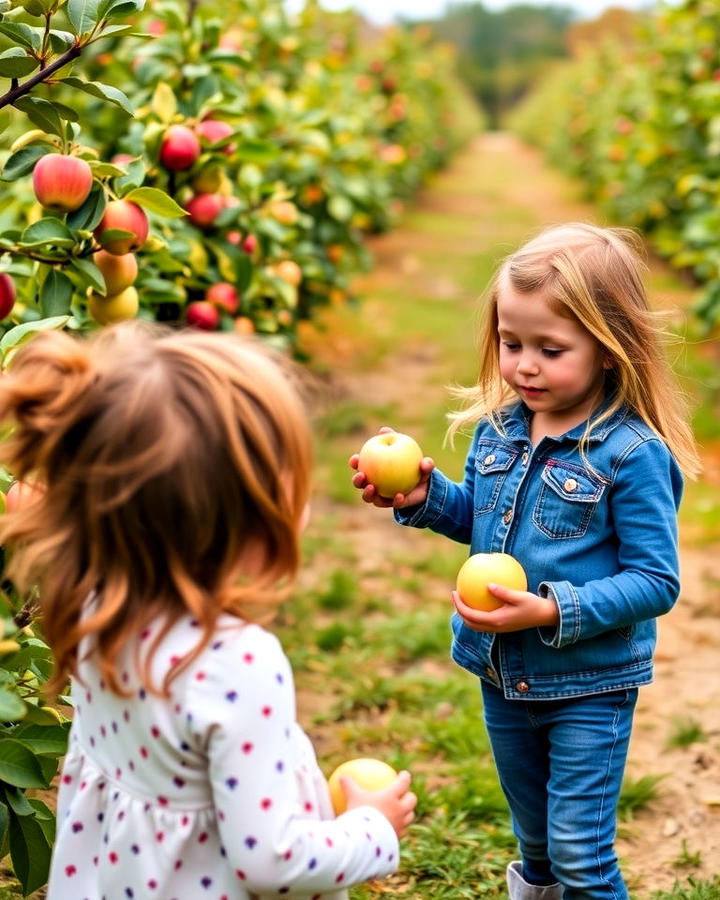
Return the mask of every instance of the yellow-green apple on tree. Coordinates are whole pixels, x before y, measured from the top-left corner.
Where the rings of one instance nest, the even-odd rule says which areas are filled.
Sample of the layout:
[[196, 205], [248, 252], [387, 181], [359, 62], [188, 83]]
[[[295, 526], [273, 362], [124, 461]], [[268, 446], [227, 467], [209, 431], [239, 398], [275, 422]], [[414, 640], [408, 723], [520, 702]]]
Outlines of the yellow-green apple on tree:
[[475, 609], [489, 612], [501, 607], [503, 603], [488, 592], [488, 584], [493, 583], [518, 591], [527, 591], [526, 574], [521, 564], [510, 554], [495, 552], [473, 554], [464, 563], [458, 572], [456, 586], [458, 594], [465, 604]]
[[105, 296], [92, 291], [88, 296], [88, 309], [93, 318], [102, 325], [107, 325], [133, 318], [137, 315], [139, 308], [139, 298], [137, 290], [132, 286], [128, 286], [118, 294]]
[[45, 208], [55, 212], [68, 212], [78, 209], [88, 197], [93, 183], [92, 171], [88, 163], [82, 159], [57, 153], [49, 153], [39, 159], [33, 170], [33, 189], [38, 202]]
[[295, 261], [287, 259], [279, 262], [273, 267], [274, 274], [279, 278], [295, 286], [299, 286], [303, 277], [301, 268]]
[[253, 320], [247, 316], [240, 316], [234, 319], [234, 327], [236, 333], [245, 336], [249, 336], [255, 334], [256, 329]]
[[131, 253], [120, 255], [110, 253], [105, 250], [99, 250], [93, 256], [93, 261], [103, 275], [105, 282], [107, 295], [113, 295], [118, 294], [135, 282], [138, 272], [137, 258]]
[[205, 295], [205, 299], [221, 309], [232, 315], [237, 311], [239, 303], [239, 295], [237, 290], [234, 285], [228, 282], [217, 282], [207, 289]]
[[281, 224], [292, 225], [296, 223], [298, 219], [298, 209], [295, 204], [289, 201], [275, 201], [270, 205], [269, 210], [272, 217]]
[[423, 458], [423, 451], [413, 438], [405, 434], [393, 431], [375, 435], [364, 443], [359, 454], [358, 471], [364, 473], [368, 482], [374, 486], [381, 497], [391, 500], [397, 493], [406, 494], [419, 483], [420, 475], [420, 463]]
[[220, 323], [220, 314], [216, 306], [207, 300], [201, 301], [194, 301], [188, 304], [186, 311], [186, 320], [189, 325], [202, 330], [212, 331], [217, 329]]
[[162, 165], [167, 169], [173, 171], [180, 171], [190, 168], [197, 160], [201, 153], [201, 145], [196, 133], [189, 127], [182, 125], [172, 125], [166, 130], [161, 144], [159, 157]]
[[5, 319], [13, 309], [16, 297], [16, 291], [14, 282], [10, 275], [6, 273], [0, 273], [0, 320]]
[[[120, 199], [108, 202], [103, 216], [94, 233], [96, 238], [103, 248], [112, 254], [123, 255], [137, 250], [146, 242], [149, 231], [149, 223], [146, 214], [143, 209], [134, 202]], [[104, 233], [115, 230], [130, 232], [125, 236], [112, 237]]]
[[347, 809], [347, 801], [340, 782], [341, 777], [346, 776], [350, 778], [362, 789], [368, 791], [377, 791], [385, 788], [394, 781], [398, 773], [388, 764], [380, 760], [369, 758], [357, 758], [342, 763], [333, 771], [328, 780], [328, 785], [333, 808], [336, 815], [342, 814]]

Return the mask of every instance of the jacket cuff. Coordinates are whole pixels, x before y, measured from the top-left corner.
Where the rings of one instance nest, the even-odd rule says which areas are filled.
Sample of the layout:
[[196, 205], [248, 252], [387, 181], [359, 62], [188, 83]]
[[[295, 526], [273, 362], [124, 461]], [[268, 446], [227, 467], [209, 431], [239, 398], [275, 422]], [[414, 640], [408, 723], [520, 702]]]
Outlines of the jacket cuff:
[[394, 510], [395, 520], [400, 524], [420, 528], [427, 528], [432, 526], [442, 514], [448, 490], [449, 481], [439, 470], [434, 469], [431, 473], [428, 485], [428, 493], [424, 503], [414, 506]]
[[579, 639], [581, 622], [579, 597], [571, 583], [567, 581], [561, 582], [542, 582], [538, 589], [538, 596], [553, 599], [558, 607], [559, 619], [557, 626], [539, 626], [538, 631], [541, 641], [546, 645], [558, 649], [569, 644], [573, 644]]

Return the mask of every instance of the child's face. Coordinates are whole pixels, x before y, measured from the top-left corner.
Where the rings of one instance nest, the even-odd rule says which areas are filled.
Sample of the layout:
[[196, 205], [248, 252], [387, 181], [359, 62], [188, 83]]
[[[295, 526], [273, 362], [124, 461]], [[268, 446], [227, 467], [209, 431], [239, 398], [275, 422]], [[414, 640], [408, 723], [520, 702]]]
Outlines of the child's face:
[[550, 305], [542, 292], [522, 293], [514, 289], [506, 277], [500, 283], [497, 302], [500, 370], [504, 380], [536, 415], [542, 417], [549, 428], [567, 430], [587, 419], [603, 396], [604, 370], [609, 367], [600, 344], [577, 320], [559, 315]]

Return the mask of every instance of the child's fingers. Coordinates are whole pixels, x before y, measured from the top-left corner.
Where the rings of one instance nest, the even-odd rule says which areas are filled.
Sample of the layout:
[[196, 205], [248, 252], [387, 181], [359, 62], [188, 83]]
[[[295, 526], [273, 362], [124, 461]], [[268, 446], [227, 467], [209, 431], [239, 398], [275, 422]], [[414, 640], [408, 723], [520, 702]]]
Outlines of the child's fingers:
[[359, 461], [359, 454], [355, 453], [350, 456], [348, 463], [350, 467], [356, 470], [358, 469]]

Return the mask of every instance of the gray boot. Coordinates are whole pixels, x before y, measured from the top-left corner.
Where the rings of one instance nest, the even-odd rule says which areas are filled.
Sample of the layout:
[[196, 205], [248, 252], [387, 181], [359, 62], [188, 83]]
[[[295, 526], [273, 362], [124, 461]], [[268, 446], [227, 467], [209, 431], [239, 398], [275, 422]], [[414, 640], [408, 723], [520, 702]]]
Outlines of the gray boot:
[[509, 900], [562, 900], [563, 888], [559, 883], [545, 886], [533, 885], [525, 881], [522, 872], [522, 864], [518, 860], [509, 864], [507, 868], [507, 882], [509, 893]]

